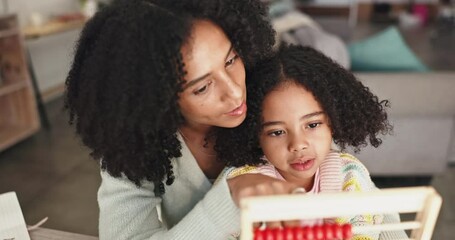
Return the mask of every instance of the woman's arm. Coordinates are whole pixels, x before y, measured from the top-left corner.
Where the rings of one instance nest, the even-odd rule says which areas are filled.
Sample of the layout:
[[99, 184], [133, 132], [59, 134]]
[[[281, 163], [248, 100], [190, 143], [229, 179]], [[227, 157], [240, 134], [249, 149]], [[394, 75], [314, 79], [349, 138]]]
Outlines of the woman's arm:
[[99, 231], [99, 239], [186, 239], [224, 239], [240, 230], [240, 225], [238, 204], [241, 198], [256, 195], [265, 195], [289, 193], [296, 187], [292, 184], [259, 174], [246, 174], [227, 180], [224, 173], [217, 182], [183, 219], [169, 230], [159, 221], [157, 206], [162, 202], [161, 198], [154, 195], [154, 183], [144, 182], [140, 188], [125, 178], [117, 178], [110, 176], [106, 171], [101, 171], [102, 183], [98, 192], [98, 201], [100, 210]]
[[246, 197], [253, 196], [269, 195], [288, 194], [298, 187], [296, 184], [277, 179], [272, 165], [265, 165], [260, 167], [248, 166], [232, 169], [227, 176], [228, 180], [228, 183], [232, 197], [237, 206], [238, 206], [241, 199]]
[[[157, 206], [161, 203], [161, 198], [154, 195], [154, 188], [153, 183], [146, 182], [139, 188], [131, 182], [124, 178], [115, 178], [111, 176], [106, 172], [101, 171], [102, 183], [98, 192], [98, 201], [100, 209], [99, 234], [100, 239], [212, 239], [225, 239], [231, 234], [238, 231], [240, 227], [239, 222], [239, 214], [238, 209], [232, 200], [228, 186], [225, 177], [220, 179], [207, 193], [181, 221], [170, 229], [166, 229], [158, 218]], [[182, 201], [186, 200], [182, 197]]]
[[98, 192], [98, 202], [100, 210], [99, 225], [99, 239], [146, 239], [155, 233], [164, 230], [162, 225], [158, 217], [158, 212], [155, 208], [160, 204], [161, 199], [154, 196], [154, 186], [150, 183], [145, 183], [139, 188], [132, 182], [125, 178], [114, 178], [105, 171], [101, 171], [102, 182]]

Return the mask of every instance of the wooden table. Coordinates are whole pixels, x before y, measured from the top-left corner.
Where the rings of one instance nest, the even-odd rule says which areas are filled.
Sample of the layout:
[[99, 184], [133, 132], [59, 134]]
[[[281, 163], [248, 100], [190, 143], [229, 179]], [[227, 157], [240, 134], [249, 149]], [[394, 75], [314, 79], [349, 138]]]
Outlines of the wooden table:
[[31, 240], [98, 240], [98, 237], [91, 236], [80, 234], [66, 232], [62, 231], [43, 228], [38, 228], [29, 232], [29, 234], [31, 238]]
[[41, 26], [28, 26], [22, 29], [23, 34], [25, 39], [32, 39], [50, 35], [58, 33], [82, 28], [86, 22], [88, 20], [86, 19], [76, 19], [72, 20], [66, 21], [53, 20], [49, 21]]

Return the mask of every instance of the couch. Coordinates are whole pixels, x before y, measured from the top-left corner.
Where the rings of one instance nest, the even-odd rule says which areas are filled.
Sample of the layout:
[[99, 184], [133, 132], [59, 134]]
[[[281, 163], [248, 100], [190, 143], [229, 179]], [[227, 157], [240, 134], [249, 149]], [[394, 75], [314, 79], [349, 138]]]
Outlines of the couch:
[[389, 111], [389, 119], [394, 126], [393, 135], [383, 137], [383, 144], [377, 148], [371, 147], [364, 148], [356, 155], [368, 168], [372, 176], [420, 177], [429, 180], [436, 174], [440, 173], [447, 167], [449, 160], [453, 161], [455, 157], [455, 72], [406, 73], [355, 73], [362, 83], [366, 86], [381, 99], [390, 99], [391, 107]]

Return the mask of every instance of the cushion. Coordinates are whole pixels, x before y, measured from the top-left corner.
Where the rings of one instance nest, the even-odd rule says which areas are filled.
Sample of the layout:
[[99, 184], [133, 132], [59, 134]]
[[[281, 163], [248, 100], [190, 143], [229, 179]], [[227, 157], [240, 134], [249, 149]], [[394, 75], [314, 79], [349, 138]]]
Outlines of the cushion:
[[425, 72], [429, 70], [415, 55], [405, 42], [396, 27], [393, 26], [371, 37], [362, 41], [350, 44], [348, 48], [351, 60], [351, 71], [357, 71], [382, 72], [386, 71], [390, 72], [409, 71]]

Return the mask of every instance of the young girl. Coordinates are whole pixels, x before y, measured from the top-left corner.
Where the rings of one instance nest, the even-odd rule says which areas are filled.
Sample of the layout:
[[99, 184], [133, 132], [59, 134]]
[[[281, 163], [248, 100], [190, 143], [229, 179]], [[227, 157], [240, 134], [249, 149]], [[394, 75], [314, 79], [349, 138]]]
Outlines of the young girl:
[[[67, 86], [66, 105], [73, 123], [84, 144], [90, 148], [91, 154], [101, 165], [102, 182], [98, 192], [98, 202], [100, 210], [99, 239], [224, 239], [239, 228], [237, 203], [240, 190], [256, 185], [259, 177], [228, 181], [224, 178], [214, 186], [212, 179], [216, 178], [224, 167], [223, 163], [216, 160], [216, 154], [213, 149], [214, 140], [210, 133], [217, 127], [237, 127], [246, 117], [246, 74], [257, 61], [270, 54], [274, 41], [273, 31], [266, 19], [266, 10], [259, 0], [243, 1], [219, 0], [116, 0], [96, 14], [85, 26], [78, 43], [73, 63], [66, 82]], [[290, 189], [291, 184], [281, 184], [284, 192]], [[161, 205], [161, 219], [157, 209]]]
[[[380, 101], [350, 73], [316, 50], [307, 47], [285, 46], [273, 58], [263, 62], [250, 77], [251, 82], [248, 87], [248, 104], [249, 110], [246, 120], [237, 128], [220, 130], [218, 134], [219, 141], [216, 147], [220, 158], [229, 165], [239, 167], [231, 171], [227, 178], [234, 178], [239, 175], [259, 173], [293, 183], [300, 187], [301, 191], [312, 195], [323, 192], [354, 191], [372, 191], [376, 190], [367, 170], [354, 156], [332, 148], [332, 141], [342, 150], [351, 145], [356, 151], [367, 144], [367, 140], [376, 148], [381, 142], [377, 135], [388, 133], [391, 129], [385, 109], [388, 105], [388, 101]], [[377, 224], [383, 222], [383, 216], [366, 214], [361, 216], [344, 217], [334, 220], [339, 223], [350, 223], [354, 225]], [[356, 235], [353, 239], [379, 239], [380, 232], [372, 232], [364, 234]], [[383, 233], [381, 239], [400, 237], [401, 233]], [[305, 224], [315, 224], [323, 220], [314, 220]], [[397, 219], [385, 219], [389, 222]], [[384, 216], [389, 218], [394, 216]]]

